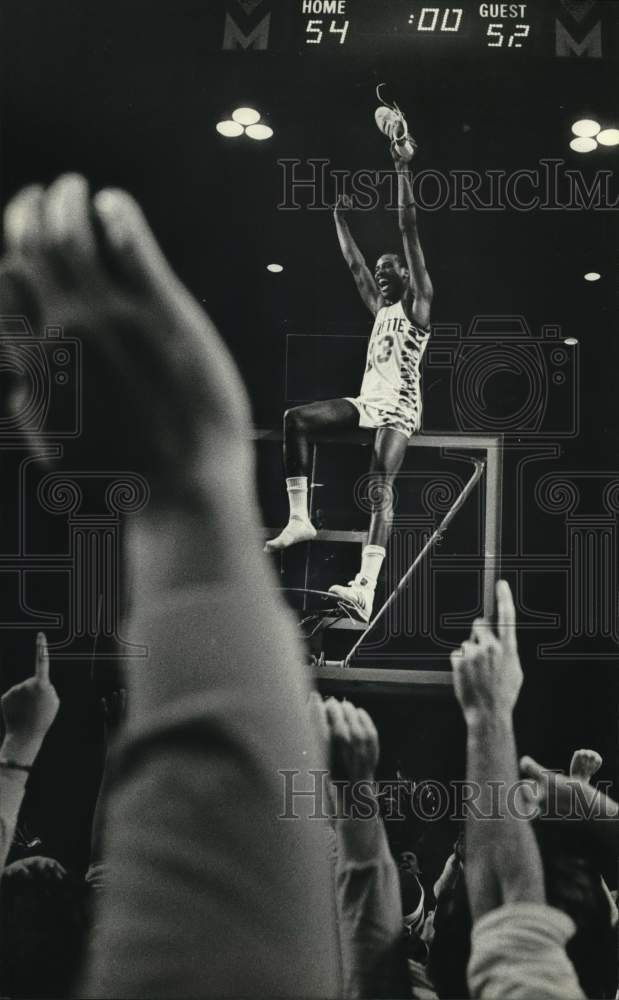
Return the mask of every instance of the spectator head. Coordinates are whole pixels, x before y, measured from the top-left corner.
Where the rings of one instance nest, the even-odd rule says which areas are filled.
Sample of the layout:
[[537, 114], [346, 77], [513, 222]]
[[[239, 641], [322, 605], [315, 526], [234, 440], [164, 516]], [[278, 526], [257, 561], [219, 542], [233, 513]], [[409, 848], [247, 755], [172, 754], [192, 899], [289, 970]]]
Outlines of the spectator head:
[[57, 861], [43, 857], [31, 857], [7, 866], [0, 881], [0, 995], [21, 998], [50, 996], [63, 997], [70, 995], [78, 971], [87, 929], [87, 897], [84, 883], [68, 873]]

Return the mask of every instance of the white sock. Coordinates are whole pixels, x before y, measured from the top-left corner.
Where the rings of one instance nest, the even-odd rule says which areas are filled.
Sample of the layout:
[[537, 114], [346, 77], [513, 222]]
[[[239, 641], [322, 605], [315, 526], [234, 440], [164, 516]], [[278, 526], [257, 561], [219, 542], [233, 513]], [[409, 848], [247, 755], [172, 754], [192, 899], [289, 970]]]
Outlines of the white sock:
[[290, 517], [297, 517], [305, 521], [309, 521], [308, 502], [308, 481], [306, 476], [286, 478], [286, 483], [289, 501]]
[[380, 571], [386, 554], [386, 550], [383, 546], [369, 545], [363, 549], [361, 567], [359, 576], [367, 580], [372, 589], [375, 589]]

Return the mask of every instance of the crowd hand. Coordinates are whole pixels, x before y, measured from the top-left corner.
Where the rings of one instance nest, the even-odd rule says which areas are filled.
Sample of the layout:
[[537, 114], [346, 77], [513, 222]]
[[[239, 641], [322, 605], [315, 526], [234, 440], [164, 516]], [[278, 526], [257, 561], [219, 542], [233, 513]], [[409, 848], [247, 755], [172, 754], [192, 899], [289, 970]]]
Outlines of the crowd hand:
[[[310, 696], [310, 719], [322, 745], [329, 769], [329, 785], [328, 792], [336, 815], [342, 817], [349, 798], [350, 786], [362, 781], [366, 787], [373, 784], [380, 751], [378, 734], [371, 718], [364, 709], [356, 707], [346, 700], [340, 701], [332, 697], [325, 700], [315, 690]], [[366, 795], [368, 788], [362, 789]]]
[[1, 699], [0, 704], [5, 735], [2, 747], [2, 757], [24, 766], [31, 766], [36, 758], [43, 741], [57, 714], [59, 706], [59, 699], [55, 689], [50, 681], [49, 668], [49, 657], [46, 638], [43, 633], [37, 633], [35, 671], [34, 676], [11, 688]]
[[379, 744], [377, 731], [369, 715], [364, 709], [356, 707], [346, 700], [340, 701], [332, 697], [324, 702], [324, 714], [328, 735], [328, 756], [332, 796], [335, 806], [336, 818], [343, 819], [354, 815], [355, 787], [367, 799], [372, 789], [379, 756]]
[[476, 619], [473, 625], [470, 638], [459, 649], [452, 651], [450, 658], [453, 669], [455, 692], [462, 709], [467, 726], [471, 729], [492, 719], [510, 721], [522, 684], [523, 676], [517, 646], [516, 633], [515, 610], [511, 591], [506, 581], [498, 581], [496, 588], [498, 616], [498, 637], [485, 619]]
[[3, 880], [8, 878], [31, 879], [45, 878], [49, 881], [62, 881], [67, 875], [66, 869], [55, 859], [43, 856], [33, 856], [14, 862], [5, 868], [2, 874]]
[[379, 757], [379, 745], [378, 734], [371, 718], [363, 708], [357, 708], [345, 699], [340, 701], [332, 697], [325, 701], [325, 714], [330, 736], [330, 758], [331, 776], [334, 781], [351, 782], [372, 782], [375, 776], [375, 772]]
[[[123, 190], [105, 189], [91, 198], [85, 178], [71, 174], [59, 177], [48, 189], [36, 185], [23, 189], [9, 202], [4, 217], [5, 258], [0, 274], [0, 305], [4, 314], [24, 313], [38, 334], [51, 325], [79, 338], [82, 355], [81, 372], [89, 390], [84, 393], [83, 433], [67, 445], [66, 461], [92, 460], [93, 453], [102, 467], [138, 471], [149, 481], [152, 500], [162, 496], [166, 507], [176, 502], [201, 509], [222, 483], [246, 483], [253, 471], [249, 441], [250, 411], [246, 392], [235, 365], [212, 323], [173, 273], [135, 200]], [[25, 427], [35, 446], [40, 443], [35, 430]], [[55, 394], [51, 407], [63, 405], [60, 394]]]
[[[528, 791], [528, 798], [536, 813], [548, 818], [585, 818], [590, 814], [595, 818], [598, 814], [596, 809], [592, 809], [592, 804], [598, 795], [596, 788], [587, 781], [546, 768], [529, 756], [523, 756], [520, 761], [520, 772], [523, 779], [527, 779], [527, 785], [523, 787]], [[600, 807], [599, 818], [617, 817], [617, 804], [607, 796], [600, 796], [599, 803]]]
[[332, 697], [324, 700], [317, 691], [312, 691], [309, 702], [311, 723], [321, 742], [329, 764], [331, 780], [340, 782], [373, 781], [380, 753], [378, 735], [372, 719], [364, 709], [356, 707], [346, 700], [340, 701]]
[[596, 751], [592, 749], [580, 749], [574, 751], [570, 765], [570, 777], [582, 781], [589, 782], [592, 777], [600, 770], [603, 762], [601, 755]]

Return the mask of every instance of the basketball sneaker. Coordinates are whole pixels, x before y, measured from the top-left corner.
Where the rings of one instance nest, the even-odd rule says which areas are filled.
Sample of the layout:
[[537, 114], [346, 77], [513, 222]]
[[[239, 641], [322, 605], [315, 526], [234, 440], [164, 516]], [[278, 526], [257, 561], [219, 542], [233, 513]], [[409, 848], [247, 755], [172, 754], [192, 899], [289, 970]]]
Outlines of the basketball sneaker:
[[375, 110], [375, 119], [377, 126], [390, 140], [392, 148], [395, 148], [400, 159], [409, 162], [414, 156], [418, 145], [409, 133], [406, 120], [402, 112], [396, 104], [389, 105], [380, 95], [380, 88], [385, 85], [381, 84], [377, 87], [377, 96], [382, 105]]
[[368, 579], [358, 573], [354, 580], [349, 582], [348, 586], [338, 585], [334, 585], [329, 588], [329, 592], [352, 605], [358, 616], [363, 622], [369, 622], [371, 615], [375, 592], [375, 588]]

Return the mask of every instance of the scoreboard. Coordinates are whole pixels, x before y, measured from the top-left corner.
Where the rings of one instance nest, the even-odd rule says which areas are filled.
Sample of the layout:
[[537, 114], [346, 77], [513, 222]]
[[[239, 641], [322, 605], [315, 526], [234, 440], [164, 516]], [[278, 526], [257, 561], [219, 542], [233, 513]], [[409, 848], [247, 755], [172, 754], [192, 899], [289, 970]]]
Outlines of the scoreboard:
[[321, 44], [326, 34], [338, 35], [340, 44], [344, 45], [353, 23], [361, 36], [370, 36], [376, 40], [390, 38], [408, 43], [424, 39], [428, 36], [470, 40], [473, 36], [479, 36], [489, 48], [513, 47], [520, 48], [531, 35], [532, 22], [527, 13], [527, 4], [493, 3], [480, 3], [475, 12], [466, 10], [464, 6], [437, 6], [408, 3], [400, 10], [388, 12], [388, 6], [382, 8], [382, 16], [369, 16], [369, 11], [362, 11], [363, 4], [352, 0], [300, 0], [302, 16], [307, 16], [305, 44]]
[[[517, 3], [464, 0], [454, 3], [423, 3], [416, 0], [245, 0], [230, 0], [223, 48], [266, 49], [294, 52], [298, 54], [406, 50], [413, 55], [434, 50], [497, 60], [512, 55], [522, 61], [530, 57], [590, 60], [616, 58], [619, 48], [619, 4], [613, 0], [549, 0]], [[247, 13], [239, 12], [239, 3]]]

